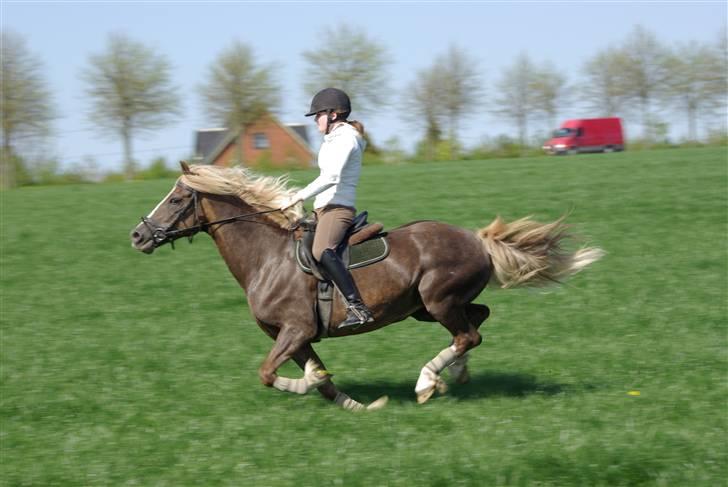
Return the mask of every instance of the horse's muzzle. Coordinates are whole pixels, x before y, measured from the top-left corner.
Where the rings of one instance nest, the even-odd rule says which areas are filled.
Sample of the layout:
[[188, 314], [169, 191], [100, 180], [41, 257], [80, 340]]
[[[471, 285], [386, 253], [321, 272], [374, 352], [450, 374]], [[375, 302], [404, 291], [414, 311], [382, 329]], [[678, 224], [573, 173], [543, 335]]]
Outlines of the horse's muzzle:
[[141, 223], [131, 231], [130, 236], [132, 247], [144, 253], [151, 254], [156, 247], [156, 243], [152, 234], [148, 227], [143, 223]]

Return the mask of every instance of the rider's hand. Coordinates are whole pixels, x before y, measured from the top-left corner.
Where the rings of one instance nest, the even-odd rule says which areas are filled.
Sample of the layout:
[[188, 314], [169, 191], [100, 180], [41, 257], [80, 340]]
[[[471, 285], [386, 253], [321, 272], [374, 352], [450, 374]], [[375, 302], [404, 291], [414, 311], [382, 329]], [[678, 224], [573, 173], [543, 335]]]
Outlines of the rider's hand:
[[287, 209], [293, 206], [301, 201], [300, 199], [295, 196], [291, 196], [284, 200], [279, 209], [282, 211]]

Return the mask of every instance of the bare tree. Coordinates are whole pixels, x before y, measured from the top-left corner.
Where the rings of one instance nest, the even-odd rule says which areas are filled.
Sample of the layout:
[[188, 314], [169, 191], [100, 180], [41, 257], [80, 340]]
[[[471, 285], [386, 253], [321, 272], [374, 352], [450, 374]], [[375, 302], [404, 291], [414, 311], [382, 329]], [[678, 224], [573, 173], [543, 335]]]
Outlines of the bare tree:
[[329, 28], [320, 33], [320, 48], [316, 50], [304, 51], [303, 56], [307, 64], [304, 75], [303, 88], [310, 97], [323, 88], [334, 87], [344, 90], [352, 99], [354, 112], [364, 113], [380, 107], [388, 101], [387, 76], [386, 70], [390, 62], [384, 47], [367, 37], [364, 32], [342, 25], [335, 29]]
[[664, 59], [664, 69], [667, 74], [664, 92], [664, 97], [667, 102], [672, 103], [685, 112], [688, 123], [688, 140], [697, 140], [697, 120], [701, 113], [708, 110], [717, 105], [720, 101], [716, 95], [720, 92], [715, 88], [719, 82], [721, 69], [726, 67], [722, 62], [717, 51], [711, 46], [692, 41], [688, 43], [680, 45]]
[[716, 102], [715, 109], [719, 117], [719, 123], [724, 136], [728, 134], [725, 129], [728, 122], [728, 32], [724, 23], [724, 25], [717, 35], [717, 41], [714, 45], [714, 51], [716, 54], [718, 62], [713, 67], [712, 84], [714, 97]]
[[440, 88], [439, 72], [433, 67], [418, 71], [414, 79], [405, 90], [400, 101], [400, 110], [405, 121], [418, 128], [424, 128], [425, 132], [424, 140], [426, 157], [431, 160], [435, 159], [436, 146], [440, 142], [442, 134], [441, 126], [440, 97]]
[[640, 26], [636, 26], [625, 42], [623, 48], [626, 61], [623, 67], [623, 91], [628, 98], [637, 102], [641, 116], [643, 128], [643, 136], [648, 139], [652, 136], [650, 128], [651, 105], [653, 100], [658, 96], [665, 87], [666, 77], [664, 66], [664, 60], [667, 53], [666, 50], [653, 33]]
[[534, 111], [533, 81], [538, 70], [524, 51], [516, 60], [514, 64], [504, 70], [502, 75], [496, 84], [496, 91], [497, 95], [494, 101], [494, 113], [505, 117], [517, 126], [519, 139], [521, 146], [525, 146], [528, 139], [528, 123]]
[[434, 158], [436, 146], [441, 140], [443, 126], [447, 126], [449, 143], [450, 158], [454, 160], [457, 146], [457, 136], [460, 120], [476, 112], [482, 103], [482, 92], [480, 76], [476, 62], [461, 49], [452, 45], [446, 53], [436, 58], [431, 66], [418, 72], [416, 76], [402, 96], [400, 103], [404, 119], [418, 127], [424, 127], [426, 132], [424, 141], [428, 158]]
[[532, 95], [532, 105], [535, 112], [543, 116], [546, 121], [549, 128], [554, 128], [557, 122], [556, 118], [560, 108], [567, 102], [564, 95], [566, 92], [566, 77], [557, 71], [557, 69], [550, 63], [546, 62], [539, 69], [538, 67], [530, 84]]
[[438, 57], [435, 62], [434, 68], [439, 86], [439, 96], [443, 114], [447, 117], [448, 123], [451, 156], [454, 160], [459, 120], [475, 113], [481, 104], [482, 94], [482, 84], [477, 67], [477, 62], [469, 57], [465, 51], [453, 45], [449, 49], [446, 54]]
[[280, 89], [274, 78], [274, 65], [257, 66], [251, 47], [236, 41], [227, 49], [222, 52], [210, 66], [206, 83], [198, 88], [208, 115], [217, 123], [223, 123], [231, 130], [237, 131], [238, 148], [237, 153], [237, 160], [240, 165], [243, 161], [243, 144], [245, 129], [266, 113], [274, 112], [280, 103]]
[[2, 65], [0, 117], [2, 121], [2, 155], [0, 159], [0, 185], [4, 188], [16, 186], [16, 145], [21, 137], [35, 137], [44, 136], [49, 133], [54, 115], [50, 93], [41, 72], [42, 66], [38, 58], [28, 50], [25, 40], [18, 34], [3, 29], [1, 40], [1, 50], [0, 61]]
[[616, 116], [622, 112], [627, 98], [624, 87], [623, 75], [627, 61], [623, 50], [611, 47], [598, 52], [583, 65], [582, 70], [585, 80], [579, 87], [581, 98], [589, 109], [593, 111], [599, 116]]
[[123, 142], [124, 154], [124, 171], [128, 179], [134, 176], [135, 164], [132, 153], [132, 138], [139, 133], [156, 130], [170, 123], [173, 116], [180, 113], [180, 100], [170, 79], [170, 66], [166, 59], [141, 43], [135, 41], [123, 34], [111, 34], [104, 52], [90, 56], [88, 67], [83, 70], [82, 78], [86, 83], [86, 94], [91, 104], [89, 115], [90, 120], [107, 133], [120, 136]]

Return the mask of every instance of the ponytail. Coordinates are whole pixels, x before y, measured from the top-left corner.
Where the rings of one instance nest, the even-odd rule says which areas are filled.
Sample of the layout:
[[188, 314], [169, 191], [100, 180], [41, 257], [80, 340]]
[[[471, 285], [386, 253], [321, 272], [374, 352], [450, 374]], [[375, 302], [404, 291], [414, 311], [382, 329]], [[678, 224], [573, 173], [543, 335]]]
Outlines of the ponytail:
[[347, 123], [355, 128], [359, 133], [359, 134], [363, 136], [365, 132], [363, 124], [361, 122], [354, 120], [350, 121], [346, 120]]

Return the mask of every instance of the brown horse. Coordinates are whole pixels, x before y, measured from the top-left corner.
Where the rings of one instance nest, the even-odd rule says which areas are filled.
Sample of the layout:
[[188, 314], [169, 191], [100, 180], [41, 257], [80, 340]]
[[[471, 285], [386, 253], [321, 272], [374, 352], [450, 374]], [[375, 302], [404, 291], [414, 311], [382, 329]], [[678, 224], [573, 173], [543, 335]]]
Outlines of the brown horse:
[[[315, 388], [326, 398], [350, 410], [373, 409], [383, 406], [386, 397], [364, 406], [336, 389], [311, 344], [318, 339], [318, 319], [315, 305], [317, 281], [298, 268], [294, 252], [292, 223], [304, 216], [301, 204], [283, 212], [274, 209], [296, 189], [287, 187], [286, 179], [256, 175], [245, 169], [208, 166], [188, 166], [182, 162], [183, 174], [169, 193], [131, 233], [132, 247], [149, 254], [158, 246], [203, 231], [211, 236], [230, 270], [246, 293], [251, 311], [261, 329], [276, 341], [259, 370], [261, 382], [281, 390], [303, 394]], [[597, 248], [585, 248], [569, 253], [562, 249], [564, 239], [570, 237], [561, 219], [548, 225], [525, 219], [506, 224], [497, 217], [489, 226], [476, 232], [433, 221], [414, 222], [387, 232], [390, 255], [381, 262], [351, 271], [375, 320], [355, 330], [337, 330], [334, 325], [327, 330], [329, 338], [366, 333], [410, 317], [420, 320], [440, 322], [453, 336], [453, 342], [423, 367], [415, 388], [419, 403], [426, 401], [436, 389], [444, 392], [445, 386], [439, 374], [447, 366], [459, 382], [467, 381], [466, 352], [482, 343], [479, 328], [489, 315], [488, 306], [472, 303], [492, 278], [503, 287], [538, 285], [558, 282], [600, 258], [604, 252]], [[290, 379], [276, 375], [279, 367], [291, 357], [305, 372], [302, 379]], [[336, 292], [330, 323], [338, 323], [345, 317], [345, 302]]]

